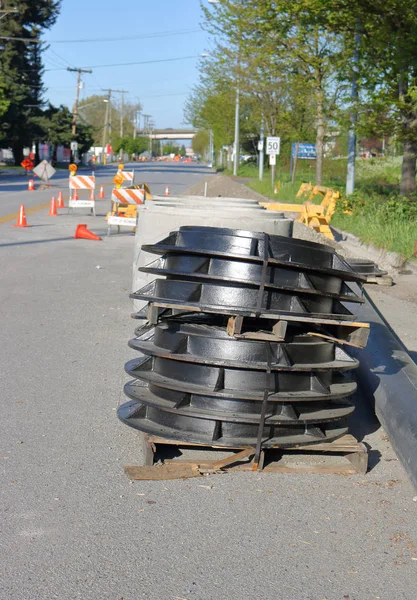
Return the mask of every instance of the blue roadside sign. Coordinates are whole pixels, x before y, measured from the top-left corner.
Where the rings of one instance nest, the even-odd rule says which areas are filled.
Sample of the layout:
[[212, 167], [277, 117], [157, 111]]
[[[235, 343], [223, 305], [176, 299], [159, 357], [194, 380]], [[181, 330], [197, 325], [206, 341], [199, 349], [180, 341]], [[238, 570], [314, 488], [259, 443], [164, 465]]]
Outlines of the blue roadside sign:
[[[298, 153], [297, 158], [302, 159], [316, 159], [316, 148], [315, 144], [311, 143], [298, 143]], [[291, 154], [292, 158], [295, 158], [297, 144], [293, 142], [292, 146], [292, 150]]]

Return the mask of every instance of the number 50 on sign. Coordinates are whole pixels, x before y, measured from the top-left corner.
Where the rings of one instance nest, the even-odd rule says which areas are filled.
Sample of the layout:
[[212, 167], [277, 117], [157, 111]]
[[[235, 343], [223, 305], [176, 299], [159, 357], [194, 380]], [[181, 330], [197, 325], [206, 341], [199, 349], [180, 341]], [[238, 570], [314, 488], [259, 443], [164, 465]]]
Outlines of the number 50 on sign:
[[271, 155], [279, 155], [280, 153], [280, 137], [267, 137], [266, 140], [266, 154]]

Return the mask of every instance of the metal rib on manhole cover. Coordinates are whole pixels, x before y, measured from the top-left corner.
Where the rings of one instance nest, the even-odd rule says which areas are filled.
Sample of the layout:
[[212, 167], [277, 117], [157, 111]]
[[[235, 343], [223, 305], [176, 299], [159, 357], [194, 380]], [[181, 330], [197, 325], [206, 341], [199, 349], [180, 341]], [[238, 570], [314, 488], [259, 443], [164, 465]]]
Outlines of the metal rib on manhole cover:
[[[261, 264], [241, 260], [194, 255], [190, 254], [185, 255], [170, 253], [143, 267], [139, 267], [139, 271], [172, 278], [195, 281], [231, 282], [243, 284], [252, 287], [261, 285], [263, 274], [263, 268]], [[266, 268], [265, 279], [265, 286], [269, 288], [285, 290], [315, 295], [321, 295], [352, 302], [364, 302], [360, 287], [353, 282], [350, 286], [340, 278], [313, 272], [307, 274], [303, 271], [270, 265]]]
[[267, 364], [268, 344], [272, 354], [271, 366], [273, 370], [292, 370], [296, 371], [323, 370], [343, 370], [356, 368], [359, 362], [350, 356], [346, 351], [339, 347], [335, 343], [306, 335], [295, 336], [289, 342], [268, 342], [230, 338], [223, 329], [201, 325], [171, 322], [161, 323], [151, 328], [145, 327], [142, 335], [130, 340], [129, 346], [147, 355], [159, 356], [187, 362], [244, 368], [265, 369]]
[[163, 254], [176, 252], [234, 258], [244, 258], [251, 261], [263, 262], [266, 256], [269, 263], [311, 271], [316, 271], [339, 277], [346, 281], [364, 282], [365, 278], [359, 274], [340, 256], [331, 247], [298, 239], [245, 231], [206, 227], [182, 227], [177, 231], [173, 232], [167, 237], [155, 244], [146, 244], [142, 246], [142, 250], [156, 254]]
[[211, 283], [200, 283], [178, 280], [169, 280], [157, 279], [129, 296], [136, 300], [143, 300], [165, 306], [176, 306], [180, 308], [219, 314], [238, 314], [252, 316], [259, 311], [259, 315], [288, 315], [313, 318], [351, 320], [355, 318], [354, 314], [339, 301], [335, 299], [321, 296], [265, 289], [261, 295], [261, 301], [258, 306], [258, 301], [260, 293], [257, 288], [250, 288], [236, 284], [232, 285], [218, 285]]
[[[149, 434], [169, 440], [176, 440], [180, 442], [234, 448], [252, 447], [256, 445], [258, 433], [258, 424], [242, 423], [237, 423], [212, 419], [205, 419], [175, 414], [132, 400], [120, 406], [117, 412], [119, 418], [126, 424]], [[348, 429], [343, 420], [332, 423], [293, 425], [264, 425], [262, 448], [285, 448], [331, 441], [338, 438], [347, 433]]]
[[[250, 423], [259, 424], [261, 416], [262, 402], [232, 398], [219, 398], [208, 395], [201, 395], [171, 390], [141, 381], [135, 380], [124, 385], [124, 393], [131, 399], [147, 405], [155, 407], [173, 414], [203, 419], [212, 419], [237, 423]], [[346, 418], [354, 411], [354, 406], [346, 400], [335, 400], [312, 403], [295, 402], [291, 403], [273, 402], [268, 404], [266, 419], [266, 424], [292, 424], [321, 423], [334, 421]]]
[[[262, 402], [265, 388], [265, 372], [251, 369], [251, 364], [244, 369], [185, 362], [154, 356], [141, 355], [125, 363], [125, 370], [130, 376], [160, 387], [202, 395], [206, 394], [219, 398], [237, 398]], [[357, 384], [350, 379], [350, 374], [336, 371], [314, 371], [306, 372], [284, 371], [275, 371], [270, 374], [268, 402], [317, 402], [343, 398], [351, 395], [357, 390]]]

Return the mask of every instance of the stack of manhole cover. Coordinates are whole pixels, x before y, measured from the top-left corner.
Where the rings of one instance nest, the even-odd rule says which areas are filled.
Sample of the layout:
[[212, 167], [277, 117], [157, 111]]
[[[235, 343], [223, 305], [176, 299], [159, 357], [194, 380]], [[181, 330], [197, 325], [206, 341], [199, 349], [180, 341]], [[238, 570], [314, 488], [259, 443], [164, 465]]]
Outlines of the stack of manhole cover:
[[142, 250], [161, 256], [139, 271], [162, 276], [131, 295], [134, 299], [147, 302], [145, 308], [134, 316], [148, 321], [136, 329], [136, 337], [128, 343], [139, 355], [127, 363], [126, 370], [133, 379], [124, 386], [129, 400], [118, 409], [118, 416], [123, 422], [152, 436], [174, 441], [228, 448], [288, 448], [333, 441], [347, 432], [347, 419], [354, 409], [348, 399], [357, 389], [350, 372], [359, 365], [348, 353], [349, 343], [364, 346], [366, 339], [367, 325], [355, 322], [355, 306], [363, 302], [361, 285], [365, 278], [352, 269], [331, 247], [301, 240], [240, 230], [190, 226], [181, 228], [156, 244], [143, 246]]

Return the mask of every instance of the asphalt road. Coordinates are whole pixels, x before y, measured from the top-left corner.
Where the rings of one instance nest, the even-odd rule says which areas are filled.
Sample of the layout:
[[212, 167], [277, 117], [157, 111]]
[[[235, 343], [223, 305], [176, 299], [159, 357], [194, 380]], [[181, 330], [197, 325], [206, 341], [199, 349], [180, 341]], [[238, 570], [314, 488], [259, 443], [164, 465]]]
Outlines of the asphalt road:
[[[11, 174], [0, 172], [0, 224], [2, 218], [18, 211], [21, 203], [25, 203], [25, 208], [31, 209], [51, 200], [52, 195], [57, 195], [59, 189], [63, 191], [64, 198], [68, 198], [68, 172], [64, 170], [58, 170], [51, 180], [51, 187], [48, 191], [39, 189], [40, 180], [35, 178], [36, 191], [27, 193], [29, 178], [25, 173], [21, 171]], [[144, 182], [148, 183], [155, 194], [163, 194], [168, 184], [171, 195], [183, 193], [187, 187], [199, 181], [205, 176], [209, 178], [211, 173], [206, 167], [195, 163], [155, 163], [125, 163], [125, 170], [135, 170], [135, 182], [140, 183]], [[95, 171], [96, 178], [97, 194], [100, 186], [104, 185], [106, 198], [109, 198], [112, 186], [112, 180], [117, 171], [117, 165], [99, 166]], [[81, 168], [78, 174], [93, 174], [91, 169]], [[80, 199], [88, 199], [88, 191], [80, 193]], [[108, 203], [106, 203], [106, 211], [108, 208]]]
[[[76, 223], [85, 222], [95, 233], [106, 233], [105, 220], [80, 213], [52, 218], [41, 210], [30, 214], [30, 229], [14, 229], [10, 223], [0, 224], [1, 302], [2, 307], [0, 456], [1, 464], [0, 600], [320, 600], [415, 600], [417, 567], [417, 528], [415, 495], [384, 434], [360, 397], [354, 432], [369, 445], [371, 470], [367, 475], [350, 477], [245, 473], [220, 475], [185, 481], [155, 482], [129, 482], [122, 465], [137, 463], [140, 458], [136, 432], [117, 421], [115, 410], [123, 398], [124, 362], [135, 354], [126, 346], [135, 325], [129, 317], [133, 237], [129, 232], [94, 242], [72, 239]], [[151, 165], [145, 174], [156, 192], [167, 184], [176, 192], [211, 174], [203, 168]], [[32, 202], [30, 193], [14, 192], [16, 201]]]

